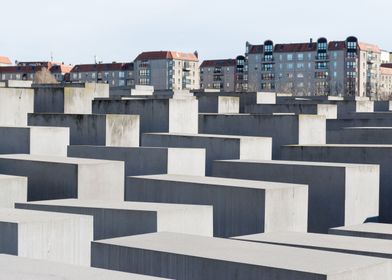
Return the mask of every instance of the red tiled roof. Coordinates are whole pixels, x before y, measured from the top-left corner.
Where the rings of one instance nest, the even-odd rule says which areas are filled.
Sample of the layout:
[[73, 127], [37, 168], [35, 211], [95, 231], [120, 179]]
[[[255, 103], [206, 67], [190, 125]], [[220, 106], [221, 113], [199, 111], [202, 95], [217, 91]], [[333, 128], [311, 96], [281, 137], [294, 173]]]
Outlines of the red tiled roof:
[[69, 66], [61, 64], [62, 65], [55, 65], [50, 68], [51, 73], [70, 73], [73, 67], [74, 66]]
[[345, 50], [346, 48], [346, 42], [344, 41], [332, 41], [330, 42], [329, 42], [328, 46], [328, 50], [333, 50], [331, 51], [338, 50]]
[[383, 65], [381, 65], [380, 69], [381, 75], [392, 75], [392, 66], [390, 67], [383, 67]]
[[7, 64], [11, 65], [12, 63], [9, 58], [4, 56], [0, 56], [0, 64]]
[[173, 51], [153, 51], [151, 52], [143, 52], [137, 56], [138, 57], [134, 60], [148, 60], [169, 59], [176, 59], [180, 60], [193, 61], [197, 62], [198, 60], [197, 56], [195, 54], [191, 53], [185, 53]]
[[223, 59], [221, 60], [207, 60], [203, 61], [201, 65], [200, 64], [200, 68], [207, 67], [221, 67], [236, 66], [236, 60], [234, 59]]
[[377, 45], [371, 44], [360, 42], [358, 43], [360, 50], [364, 51], [368, 51], [376, 53], [381, 53], [381, 51], [379, 47]]
[[297, 52], [316, 51], [317, 49], [317, 43], [293, 43], [289, 44], [277, 44], [276, 43], [274, 52]]
[[249, 53], [252, 54], [260, 54], [264, 52], [264, 45], [252, 45], [249, 50]]
[[1, 67], [0, 65], [0, 73], [22, 73], [20, 74], [34, 73], [41, 70], [43, 66], [3, 66]]
[[118, 71], [133, 70], [133, 63], [107, 63], [103, 64], [84, 64], [76, 65], [72, 68], [71, 73], [78, 72], [91, 72], [112, 71]]

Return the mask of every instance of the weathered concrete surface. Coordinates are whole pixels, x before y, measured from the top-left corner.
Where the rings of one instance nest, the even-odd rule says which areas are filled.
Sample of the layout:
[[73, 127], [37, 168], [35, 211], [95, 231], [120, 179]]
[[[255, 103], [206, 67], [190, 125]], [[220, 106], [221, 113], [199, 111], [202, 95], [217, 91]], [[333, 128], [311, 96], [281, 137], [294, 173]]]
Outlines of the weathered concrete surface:
[[384, 259], [296, 248], [225, 239], [170, 233], [155, 233], [151, 234], [97, 241], [92, 242], [92, 266], [97, 267], [178, 279], [207, 280], [225, 279], [230, 280], [238, 279], [259, 280], [297, 279], [308, 280], [351, 280], [390, 279], [391, 275], [391, 265], [389, 261]]
[[360, 255], [392, 259], [392, 241], [379, 239], [354, 237], [350, 236], [342, 236], [326, 234], [303, 233], [293, 232], [281, 232], [279, 233], [268, 233], [237, 237], [235, 238], [241, 240], [288, 246], [319, 250], [336, 252], [348, 254]]
[[324, 115], [328, 119], [337, 119], [337, 105], [333, 104], [273, 104], [269, 105], [265, 104], [254, 104], [245, 106], [245, 113], [256, 114], [261, 114], [284, 113], [307, 114]]
[[94, 97], [92, 91], [86, 91], [83, 84], [78, 84], [66, 86], [59, 84], [47, 84], [43, 85], [34, 85], [34, 113], [54, 113], [77, 114], [92, 114], [92, 101]]
[[198, 101], [189, 99], [133, 99], [129, 100], [97, 100], [93, 101], [93, 113], [98, 114], [123, 114], [140, 115], [140, 132], [167, 132], [190, 133], [197, 133], [198, 127]]
[[210, 176], [212, 169], [212, 164], [214, 160], [231, 159], [253, 159], [270, 160], [272, 157], [272, 139], [269, 137], [251, 137], [243, 136], [221, 135], [199, 134], [188, 134], [166, 133], [146, 133], [142, 135], [141, 146], [159, 147], [202, 148], [206, 150], [206, 167], [205, 174]]
[[327, 143], [330, 144], [392, 144], [392, 127], [349, 127], [336, 130], [327, 130]]
[[0, 126], [27, 126], [27, 114], [34, 112], [34, 89], [16, 88], [0, 88]]
[[69, 132], [69, 128], [51, 127], [4, 127], [0, 127], [0, 154], [12, 154], [14, 153], [19, 154], [23, 153], [28, 154], [61, 156], [66, 156], [70, 137]]
[[295, 145], [282, 147], [282, 159], [291, 160], [317, 161], [328, 162], [358, 163], [367, 164], [380, 164], [380, 189], [379, 206], [380, 222], [392, 222], [392, 205], [391, 201], [392, 197], [392, 175], [391, 171], [392, 165], [392, 145], [371, 145], [333, 144], [329, 144], [327, 145], [303, 145], [297, 146]]
[[205, 161], [206, 153], [204, 149], [184, 148], [141, 147], [118, 147], [96, 146], [68, 146], [68, 157], [87, 158], [109, 160], [123, 161], [125, 165], [125, 176], [149, 175], [154, 174], [167, 174], [165, 173], [200, 176], [204, 176], [205, 172]]
[[105, 280], [109, 279], [118, 280], [158, 280], [163, 278], [150, 277], [137, 274], [126, 273], [107, 270], [87, 267], [66, 264], [41, 260], [37, 260], [26, 258], [0, 254], [0, 272], [1, 270], [0, 279], [3, 280], [55, 280], [59, 279], [66, 280]]
[[332, 228], [329, 230], [329, 234], [349, 236], [359, 237], [372, 238], [392, 240], [392, 224], [372, 223], [364, 223], [366, 224], [353, 225], [351, 226]]
[[92, 92], [93, 98], [109, 98], [110, 96], [109, 88], [109, 84], [101, 83], [96, 83], [90, 82], [84, 84], [85, 90], [88, 93], [86, 94], [90, 94], [90, 92]]
[[15, 202], [27, 202], [27, 177], [12, 176], [4, 175], [0, 175], [0, 208], [14, 208]]
[[236, 160], [227, 160], [225, 161], [214, 161], [213, 176], [222, 177], [302, 184], [309, 184], [308, 231], [312, 232], [327, 233], [328, 229], [332, 227], [362, 223], [369, 218], [378, 216], [379, 198], [379, 165], [368, 165], [315, 162], [293, 161], [258, 161]]
[[93, 217], [82, 215], [75, 215], [15, 209], [0, 209], [0, 230], [1, 234], [0, 245], [0, 253], [2, 253], [24, 257], [56, 261], [65, 263], [89, 266], [90, 262], [90, 243], [93, 239]]
[[305, 143], [308, 144], [325, 144], [326, 138], [326, 119], [324, 116], [312, 115], [260, 115], [238, 114], [233, 115], [213, 114], [199, 114], [199, 133], [206, 134], [240, 135], [243, 136], [255, 136], [272, 137], [273, 145], [273, 158], [279, 158], [280, 145]]
[[139, 124], [140, 120], [138, 115], [97, 115], [75, 114], [29, 114], [29, 126], [44, 126], [67, 127], [70, 129], [70, 145], [99, 145], [114, 146], [135, 147], [139, 146]]
[[160, 231], [166, 231], [208, 236], [212, 236], [213, 232], [213, 215], [211, 206], [170, 204], [158, 203], [128, 202], [110, 202], [103, 200], [88, 200], [67, 199], [63, 200], [57, 200], [23, 203], [16, 203], [15, 208], [24, 209], [55, 212], [89, 215], [94, 216], [94, 240], [106, 239], [110, 238], [148, 233]]
[[208, 93], [203, 95], [198, 95], [197, 98], [199, 102], [198, 108], [198, 112], [203, 113], [218, 113], [222, 114], [227, 113], [240, 113], [240, 96], [231, 96], [216, 94], [212, 94]]
[[257, 92], [257, 97], [256, 104], [276, 104], [277, 94], [274, 92]]
[[59, 157], [44, 156], [20, 154], [12, 155], [0, 155], [0, 174], [23, 176], [28, 177], [28, 201], [71, 198], [90, 199], [100, 199], [122, 201], [124, 194], [124, 163], [117, 161], [108, 161], [88, 159]]
[[32, 85], [32, 81], [14, 80], [7, 80], [6, 82], [5, 80], [6, 86], [6, 87], [11, 88], [30, 88]]
[[214, 236], [223, 237], [228, 237], [237, 235], [241, 232], [255, 233], [260, 232], [287, 231], [307, 231], [307, 216], [308, 194], [307, 186], [303, 185], [277, 183], [208, 177], [169, 175], [149, 175], [151, 176], [128, 177], [126, 183], [125, 200], [132, 201], [137, 201], [212, 205], [214, 210]]

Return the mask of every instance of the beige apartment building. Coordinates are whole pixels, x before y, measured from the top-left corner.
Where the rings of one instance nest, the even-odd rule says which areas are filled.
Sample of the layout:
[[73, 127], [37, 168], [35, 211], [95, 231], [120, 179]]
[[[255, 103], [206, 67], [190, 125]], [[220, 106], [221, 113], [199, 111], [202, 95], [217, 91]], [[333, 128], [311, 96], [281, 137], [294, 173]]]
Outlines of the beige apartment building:
[[166, 90], [199, 89], [200, 83], [199, 61], [197, 52], [193, 53], [185, 53], [173, 51], [155, 51], [151, 52], [144, 52], [138, 55], [134, 62], [134, 66], [135, 84], [140, 85], [147, 85], [154, 86], [154, 90]]
[[211, 89], [218, 90], [224, 92], [232, 92], [247, 91], [247, 84], [246, 79], [248, 78], [244, 75], [245, 69], [245, 56], [239, 56], [235, 59], [207, 60], [203, 61], [203, 62], [200, 66], [200, 89]]
[[70, 82], [86, 82], [107, 83], [111, 87], [128, 86], [132, 86], [135, 84], [134, 73], [134, 63], [118, 63], [115, 62], [111, 63], [105, 63], [85, 64], [75, 65], [71, 71], [70, 76]]
[[[380, 48], [376, 45], [359, 42], [356, 37], [352, 36], [343, 41], [329, 41], [325, 38], [321, 38], [314, 42], [313, 40], [303, 43], [275, 44], [269, 40], [265, 41], [263, 45], [253, 45], [247, 42], [246, 47], [246, 57], [248, 84], [248, 91], [273, 91], [298, 95], [338, 95], [375, 96], [378, 92], [380, 80], [380, 69], [382, 58]], [[385, 52], [383, 58], [385, 59]]]

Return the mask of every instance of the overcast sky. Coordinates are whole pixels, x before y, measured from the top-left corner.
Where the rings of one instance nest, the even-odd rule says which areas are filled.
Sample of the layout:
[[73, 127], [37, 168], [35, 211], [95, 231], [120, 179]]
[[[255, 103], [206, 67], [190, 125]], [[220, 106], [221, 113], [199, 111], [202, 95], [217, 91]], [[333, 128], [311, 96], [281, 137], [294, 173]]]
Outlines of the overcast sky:
[[307, 41], [311, 38], [326, 37], [330, 40], [343, 40], [350, 35], [358, 36], [360, 41], [376, 43], [383, 49], [392, 50], [391, 21], [392, 0], [330, 0], [324, 1], [308, 0], [284, 1], [268, 0], [80, 0], [2, 0], [0, 8], [0, 55], [8, 56], [12, 60], [49, 60], [52, 52], [54, 60], [67, 63], [93, 63], [95, 54], [103, 62], [122, 61], [132, 61], [139, 52], [146, 50], [174, 50], [188, 52], [198, 50], [200, 59], [230, 58], [243, 53], [246, 41], [256, 44], [262, 43], [267, 39], [272, 39], [275, 43], [298, 42]]

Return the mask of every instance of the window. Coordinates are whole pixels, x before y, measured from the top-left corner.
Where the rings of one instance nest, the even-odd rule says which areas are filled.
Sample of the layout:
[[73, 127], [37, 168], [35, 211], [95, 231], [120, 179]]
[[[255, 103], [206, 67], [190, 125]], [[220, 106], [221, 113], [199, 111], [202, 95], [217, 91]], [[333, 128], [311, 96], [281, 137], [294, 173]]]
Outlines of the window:
[[311, 60], [312, 58], [312, 54], [310, 53], [308, 53], [308, 60]]
[[287, 65], [287, 69], [293, 69], [293, 64], [292, 63], [288, 63]]
[[288, 61], [292, 61], [293, 59], [293, 55], [291, 54], [287, 54], [287, 59]]
[[304, 63], [297, 63], [297, 69], [303, 69], [304, 67]]
[[356, 68], [356, 62], [350, 61], [348, 61], [347, 64], [347, 69], [352, 69]]
[[119, 78], [124, 78], [125, 77], [125, 73], [121, 71], [119, 73]]
[[321, 42], [317, 44], [317, 49], [320, 50], [326, 50], [327, 48], [327, 43], [325, 42]]
[[327, 69], [327, 63], [325, 62], [317, 62], [316, 65], [316, 69]]
[[302, 73], [298, 73], [297, 76], [297, 78], [304, 78], [304, 74]]
[[149, 76], [150, 74], [150, 69], [142, 69], [140, 70], [139, 71], [139, 75], [142, 76]]
[[301, 61], [304, 60], [304, 54], [303, 53], [299, 53], [297, 56], [297, 59]]
[[347, 48], [350, 49], [356, 49], [357, 47], [357, 43], [355, 42], [347, 42]]
[[139, 84], [142, 85], [149, 85], [150, 83], [150, 79], [148, 78], [140, 78], [139, 80]]
[[91, 75], [94, 80], [96, 77], [96, 73], [94, 71]]
[[227, 83], [226, 86], [229, 87], [230, 87], [230, 83]]
[[337, 67], [337, 62], [335, 62], [337, 61], [333, 62], [333, 68], [336, 69]]

